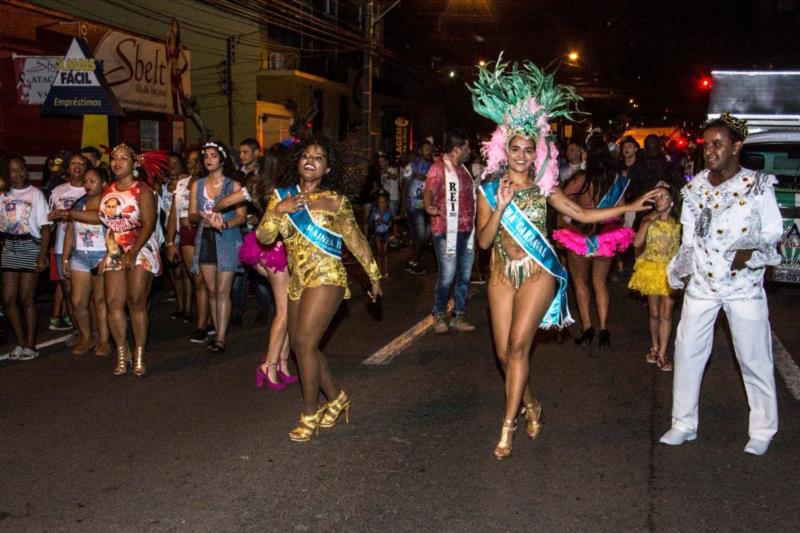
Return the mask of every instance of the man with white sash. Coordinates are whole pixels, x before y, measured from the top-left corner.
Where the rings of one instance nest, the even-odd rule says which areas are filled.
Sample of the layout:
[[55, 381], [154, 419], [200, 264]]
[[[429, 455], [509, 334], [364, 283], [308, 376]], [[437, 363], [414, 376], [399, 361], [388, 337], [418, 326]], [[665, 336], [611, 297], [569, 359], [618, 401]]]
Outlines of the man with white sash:
[[[434, 294], [434, 304], [432, 312], [434, 317], [434, 329], [436, 333], [445, 333], [450, 329], [463, 332], [474, 331], [475, 326], [465, 320], [469, 284], [474, 256], [474, 234], [475, 200], [473, 180], [464, 165], [471, 155], [468, 136], [461, 130], [453, 130], [446, 135], [443, 159], [434, 163], [427, 174], [424, 195], [424, 208], [431, 217], [431, 227], [439, 271]], [[447, 304], [452, 288], [455, 300], [454, 313], [448, 324], [446, 317]]]

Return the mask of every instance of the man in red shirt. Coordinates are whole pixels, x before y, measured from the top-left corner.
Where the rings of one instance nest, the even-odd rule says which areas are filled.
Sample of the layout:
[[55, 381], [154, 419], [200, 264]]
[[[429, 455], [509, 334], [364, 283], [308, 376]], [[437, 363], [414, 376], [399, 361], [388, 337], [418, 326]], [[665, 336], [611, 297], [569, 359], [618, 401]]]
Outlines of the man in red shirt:
[[[424, 195], [424, 209], [431, 217], [431, 229], [439, 270], [434, 296], [434, 329], [436, 333], [446, 333], [450, 328], [461, 332], [473, 331], [476, 327], [465, 321], [466, 306], [473, 259], [475, 204], [474, 184], [469, 172], [463, 165], [469, 158], [471, 153], [468, 136], [461, 129], [447, 133], [442, 159], [433, 164], [427, 174]], [[451, 288], [454, 288], [455, 312], [448, 325], [445, 315]]]

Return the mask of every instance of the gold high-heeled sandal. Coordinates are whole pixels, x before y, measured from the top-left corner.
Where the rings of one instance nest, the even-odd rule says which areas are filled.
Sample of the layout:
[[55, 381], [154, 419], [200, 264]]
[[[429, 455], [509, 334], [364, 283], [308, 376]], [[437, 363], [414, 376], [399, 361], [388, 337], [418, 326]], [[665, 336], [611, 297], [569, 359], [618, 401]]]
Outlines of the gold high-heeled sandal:
[[344, 411], [346, 424], [349, 424], [349, 412], [351, 404], [351, 400], [344, 391], [341, 391], [336, 399], [325, 404], [325, 412], [319, 424], [320, 427], [326, 428], [330, 428], [334, 427], [342, 411]]
[[541, 404], [538, 400], [536, 404], [528, 404], [523, 408], [523, 412], [526, 423], [526, 431], [530, 439], [534, 439], [538, 437], [541, 432], [542, 426], [541, 418], [542, 412], [542, 408]]
[[112, 373], [116, 376], [120, 376], [126, 374], [129, 366], [131, 363], [131, 356], [129, 348], [126, 344], [121, 346], [117, 346], [117, 364]]
[[295, 442], [305, 442], [310, 440], [314, 433], [319, 434], [319, 424], [325, 410], [325, 407], [321, 407], [315, 414], [307, 415], [301, 413], [298, 427], [289, 432], [289, 439]]
[[498, 460], [502, 460], [509, 457], [512, 453], [513, 439], [517, 428], [515, 420], [505, 420], [502, 425], [501, 436], [500, 440], [494, 449], [493, 453]]
[[142, 377], [146, 375], [146, 368], [143, 361], [144, 353], [144, 347], [138, 345], [135, 350], [134, 362], [133, 367], [133, 375], [137, 377]]

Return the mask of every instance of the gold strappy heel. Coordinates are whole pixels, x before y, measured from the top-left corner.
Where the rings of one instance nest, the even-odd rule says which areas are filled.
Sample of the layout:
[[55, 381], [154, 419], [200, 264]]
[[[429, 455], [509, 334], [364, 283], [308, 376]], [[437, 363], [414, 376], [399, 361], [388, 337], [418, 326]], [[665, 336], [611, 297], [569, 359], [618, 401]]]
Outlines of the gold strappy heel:
[[133, 375], [137, 377], [142, 377], [146, 375], [146, 368], [144, 362], [144, 347], [140, 346], [136, 346], [135, 351], [133, 369]]
[[325, 428], [331, 428], [335, 426], [338, 419], [342, 412], [344, 410], [345, 418], [345, 422], [349, 425], [349, 412], [351, 404], [351, 400], [344, 391], [341, 391], [335, 400], [326, 403], [324, 415], [319, 423], [319, 426]]
[[316, 413], [309, 415], [300, 414], [299, 426], [295, 428], [288, 434], [291, 441], [298, 442], [304, 442], [309, 441], [314, 433], [319, 434], [319, 423], [322, 418], [325, 408], [325, 407], [319, 409]]
[[495, 456], [499, 461], [509, 457], [512, 453], [513, 440], [517, 428], [515, 420], [505, 420], [502, 427], [500, 440], [495, 448], [493, 452]]
[[542, 408], [541, 404], [538, 400], [536, 404], [528, 404], [523, 408], [523, 412], [526, 423], [526, 430], [529, 438], [534, 439], [538, 437], [542, 429], [542, 421], [541, 423]]
[[131, 355], [129, 347], [128, 348], [127, 344], [121, 346], [117, 346], [117, 364], [112, 373], [116, 376], [120, 376], [126, 374], [131, 363]]

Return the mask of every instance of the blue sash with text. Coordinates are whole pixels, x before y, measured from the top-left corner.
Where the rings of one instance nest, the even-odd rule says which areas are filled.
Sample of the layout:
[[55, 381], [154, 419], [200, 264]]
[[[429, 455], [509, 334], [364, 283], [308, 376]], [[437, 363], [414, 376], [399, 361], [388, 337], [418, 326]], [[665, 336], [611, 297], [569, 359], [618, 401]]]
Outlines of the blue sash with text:
[[[504, 211], [501, 220], [502, 225], [520, 247], [538, 264], [553, 276], [559, 284], [553, 299], [540, 325], [542, 329], [566, 327], [573, 322], [567, 304], [567, 290], [568, 274], [559, 261], [555, 251], [546, 239], [513, 200]], [[492, 180], [483, 183], [479, 188], [492, 209], [496, 209], [497, 201], [496, 196], [499, 185], [499, 180]]]
[[[287, 215], [298, 232], [323, 252], [336, 258], [341, 260], [342, 256], [342, 246], [343, 240], [341, 235], [321, 226], [314, 221], [307, 206], [303, 209]], [[300, 191], [299, 186], [291, 187], [276, 188], [275, 193], [280, 201]]]
[[[628, 178], [622, 175], [618, 175], [611, 187], [602, 198], [596, 208], [610, 208], [616, 206], [621, 200], [630, 182]], [[598, 247], [598, 239], [597, 235], [586, 236], [587, 258], [596, 254]]]

